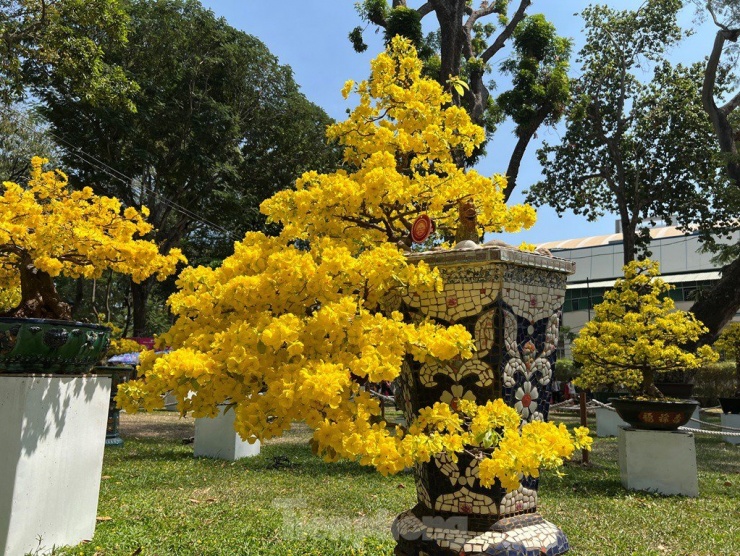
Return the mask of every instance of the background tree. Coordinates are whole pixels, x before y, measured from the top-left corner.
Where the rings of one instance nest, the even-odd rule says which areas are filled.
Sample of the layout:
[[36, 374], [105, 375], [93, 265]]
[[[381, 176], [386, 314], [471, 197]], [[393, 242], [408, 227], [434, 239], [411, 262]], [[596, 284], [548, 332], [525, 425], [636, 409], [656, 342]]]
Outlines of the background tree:
[[[583, 13], [586, 29], [586, 43], [578, 56], [584, 72], [575, 85], [566, 118], [566, 130], [559, 145], [544, 145], [538, 152], [544, 179], [530, 188], [528, 200], [539, 205], [548, 204], [560, 214], [570, 210], [594, 220], [611, 211], [620, 215], [624, 249], [624, 264], [629, 264], [649, 242], [648, 228], [642, 226], [643, 219], [655, 218], [658, 213], [663, 214], [662, 203], [684, 196], [701, 187], [715, 172], [711, 157], [712, 135], [696, 89], [703, 75], [700, 67], [672, 67], [662, 59], [666, 49], [678, 42], [683, 34], [675, 19], [682, 3], [678, 0], [650, 1], [635, 11], [620, 11], [604, 6], [588, 7]], [[635, 73], [654, 63], [654, 77], [648, 85], [641, 82]]]
[[121, 67], [104, 61], [103, 42], [126, 43], [126, 17], [118, 0], [0, 0], [0, 104], [7, 105], [22, 98], [28, 87], [43, 86], [52, 75], [65, 81], [68, 89], [74, 94], [91, 102], [116, 103], [129, 106], [128, 98], [136, 86], [127, 79]]
[[740, 242], [722, 244], [714, 241], [714, 237], [728, 236], [740, 228], [740, 155], [738, 151], [740, 140], [740, 91], [737, 78], [732, 82], [733, 88], [723, 86], [722, 75], [726, 68], [736, 68], [740, 51], [740, 3], [736, 0], [711, 0], [703, 4], [718, 29], [705, 69], [701, 92], [702, 104], [711, 121], [716, 140], [714, 150], [724, 171], [725, 180], [712, 190], [705, 191], [706, 200], [699, 210], [682, 212], [683, 224], [688, 225], [692, 220], [701, 222], [700, 228], [707, 246], [717, 253], [717, 260], [724, 263], [721, 279], [715, 287], [693, 305], [691, 310], [709, 328], [709, 332], [701, 338], [701, 343], [712, 342], [740, 308]]
[[39, 117], [30, 111], [23, 111], [20, 106], [16, 108], [4, 107], [0, 106], [0, 183], [4, 181], [22, 182], [28, 176], [30, 169], [30, 161], [33, 156], [40, 156], [49, 160], [52, 166], [58, 166], [58, 160], [59, 152], [53, 139], [42, 126]]
[[[602, 6], [590, 7], [583, 12], [587, 30], [587, 42], [580, 56], [584, 70], [568, 110], [566, 132], [560, 145], [545, 145], [538, 153], [546, 178], [530, 189], [530, 200], [553, 205], [560, 214], [568, 209], [595, 219], [607, 211], [618, 213], [621, 221], [626, 264], [642, 250], [648, 251], [649, 231], [640, 225], [644, 219], [675, 222], [688, 232], [698, 230], [705, 247], [717, 251], [727, 263], [721, 280], [690, 308], [707, 329], [697, 343], [711, 343], [740, 306], [740, 260], [737, 256], [739, 246], [725, 243], [738, 228], [740, 213], [740, 189], [733, 177], [738, 162], [733, 112], [740, 101], [740, 94], [731, 92], [737, 78], [729, 72], [733, 64], [719, 64], [727, 39], [738, 35], [721, 28], [709, 62], [673, 67], [662, 58], [667, 48], [677, 43], [682, 33], [675, 20], [682, 3], [676, 0], [651, 0], [636, 11], [618, 11]], [[652, 62], [655, 75], [650, 83], [641, 83], [635, 75]], [[723, 3], [736, 8], [726, 13], [737, 14], [737, 3]], [[730, 100], [722, 105], [719, 100], [730, 94]]]
[[[255, 206], [276, 189], [289, 186], [295, 176], [310, 164], [320, 168], [333, 164], [333, 149], [326, 146], [322, 133], [329, 118], [301, 95], [288, 67], [280, 65], [259, 40], [233, 28], [194, 0], [156, 1], [131, 0], [120, 3], [129, 20], [128, 41], [106, 40], [101, 43], [105, 63], [124, 68], [127, 76], [138, 84], [139, 90], [132, 98], [136, 110], [96, 103], [77, 95], [64, 76], [54, 75], [38, 93], [42, 103], [41, 111], [57, 136], [74, 181], [97, 184], [101, 191], [118, 197], [128, 206], [147, 205], [151, 211], [150, 221], [154, 226], [153, 238], [163, 251], [184, 242], [196, 262], [209, 262], [227, 254], [232, 243], [249, 229], [259, 229], [264, 221], [256, 215]], [[153, 285], [151, 280], [132, 285], [133, 334], [144, 335], [148, 332], [147, 301]]]
[[[417, 8], [408, 7], [406, 0], [393, 0], [390, 5], [386, 0], [365, 0], [357, 4], [361, 18], [384, 29], [386, 44], [397, 34], [409, 39], [416, 45], [425, 64], [425, 74], [435, 79], [452, 93], [454, 104], [465, 107], [475, 123], [484, 127], [489, 137], [506, 117], [513, 118], [517, 140], [506, 168], [507, 186], [503, 194], [507, 201], [515, 188], [522, 157], [540, 125], [558, 122], [568, 97], [568, 61], [571, 45], [569, 40], [557, 36], [554, 26], [541, 15], [526, 16], [532, 0], [513, 2], [505, 0], [474, 2], [467, 0], [429, 0]], [[423, 37], [421, 20], [434, 14], [440, 28], [428, 37]], [[363, 27], [357, 27], [349, 34], [355, 49], [361, 51], [367, 48], [362, 39]], [[512, 88], [494, 99], [489, 91], [507, 81], [512, 81]], [[498, 82], [488, 81], [497, 56], [502, 62]], [[502, 60], [506, 43], [512, 39], [513, 45], [508, 59]], [[468, 86], [455, 86], [460, 77]], [[458, 156], [458, 163], [465, 158]]]

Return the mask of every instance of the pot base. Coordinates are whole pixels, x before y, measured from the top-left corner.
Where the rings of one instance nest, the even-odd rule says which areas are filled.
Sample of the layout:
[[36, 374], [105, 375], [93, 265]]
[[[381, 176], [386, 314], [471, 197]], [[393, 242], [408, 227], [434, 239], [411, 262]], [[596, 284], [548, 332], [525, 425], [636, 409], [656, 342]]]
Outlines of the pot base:
[[501, 519], [486, 531], [472, 531], [467, 529], [465, 516], [458, 516], [447, 518], [440, 516], [419, 519], [411, 509], [397, 516], [393, 524], [392, 530], [398, 544], [395, 550], [396, 556], [457, 556], [463, 553], [467, 556], [494, 554], [498, 556], [553, 556], [568, 553], [569, 545], [566, 536], [558, 527], [547, 521], [538, 513], [523, 514]]

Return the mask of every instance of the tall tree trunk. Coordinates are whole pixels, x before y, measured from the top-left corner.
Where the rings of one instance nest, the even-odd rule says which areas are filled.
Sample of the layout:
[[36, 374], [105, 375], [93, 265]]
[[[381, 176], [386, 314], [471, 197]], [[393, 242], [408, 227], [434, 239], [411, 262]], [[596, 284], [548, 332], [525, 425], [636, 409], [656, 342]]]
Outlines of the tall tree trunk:
[[441, 53], [440, 82], [444, 85], [450, 76], [458, 76], [460, 71], [464, 37], [462, 29], [462, 23], [466, 5], [465, 0], [431, 0], [439, 23], [441, 44], [440, 55]]
[[693, 304], [690, 310], [709, 330], [699, 340], [693, 347], [700, 345], [713, 343], [717, 338], [723, 327], [732, 319], [740, 305], [740, 257], [723, 268], [721, 280], [704, 296]]
[[147, 336], [149, 332], [147, 328], [147, 303], [151, 288], [152, 279], [150, 278], [138, 284], [134, 282], [131, 283], [131, 288], [133, 312], [133, 337], [143, 337]]

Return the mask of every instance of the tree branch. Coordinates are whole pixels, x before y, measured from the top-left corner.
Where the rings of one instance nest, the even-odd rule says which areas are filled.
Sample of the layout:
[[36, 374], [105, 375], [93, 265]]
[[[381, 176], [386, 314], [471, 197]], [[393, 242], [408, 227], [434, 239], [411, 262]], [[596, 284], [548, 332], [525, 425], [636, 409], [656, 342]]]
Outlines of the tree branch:
[[502, 32], [498, 36], [494, 42], [485, 50], [481, 56], [481, 61], [486, 62], [504, 47], [506, 41], [510, 38], [519, 22], [524, 19], [526, 10], [531, 4], [531, 0], [521, 0], [519, 7], [512, 18]]

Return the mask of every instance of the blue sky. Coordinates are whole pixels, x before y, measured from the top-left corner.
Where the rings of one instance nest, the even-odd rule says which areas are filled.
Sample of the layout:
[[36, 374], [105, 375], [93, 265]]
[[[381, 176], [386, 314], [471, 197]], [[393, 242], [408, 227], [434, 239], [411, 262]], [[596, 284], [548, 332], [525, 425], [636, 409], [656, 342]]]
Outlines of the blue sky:
[[[335, 119], [344, 119], [346, 109], [351, 107], [351, 100], [345, 101], [339, 92], [346, 79], [362, 80], [368, 74], [370, 61], [383, 47], [381, 34], [375, 35], [370, 27], [365, 33], [365, 42], [370, 46], [364, 54], [355, 53], [347, 37], [349, 30], [362, 23], [356, 13], [353, 0], [287, 0], [277, 3], [260, 0], [202, 0], [203, 4], [225, 19], [233, 26], [261, 39], [281, 63], [290, 66], [303, 93]], [[593, 223], [571, 213], [560, 218], [550, 209], [543, 207], [538, 210], [538, 222], [531, 230], [514, 234], [501, 234], [500, 238], [515, 245], [525, 241], [532, 243], [613, 233], [615, 216], [608, 215]], [[575, 39], [574, 53], [582, 46], [582, 19], [575, 14], [592, 2], [584, 0], [535, 0], [528, 13], [544, 13], [556, 26], [559, 34]], [[488, 175], [505, 170], [514, 139], [509, 126], [498, 131], [488, 149], [489, 155], [476, 167], [479, 172]], [[512, 202], [521, 201], [521, 191], [540, 179], [540, 168], [535, 156], [535, 150], [542, 140], [556, 143], [562, 129], [541, 129], [537, 142], [530, 145], [522, 165], [517, 192], [512, 196]], [[705, 24], [669, 56], [675, 61], [690, 62], [702, 59], [710, 51], [715, 31], [711, 25]], [[623, 9], [639, 7], [643, 0], [611, 0], [604, 3]], [[682, 23], [690, 27], [693, 17], [693, 8], [683, 14]], [[424, 19], [425, 25], [435, 23], [431, 14]], [[416, 7], [422, 2], [411, 0], [408, 5]], [[579, 68], [573, 66], [571, 73], [576, 77]]]

